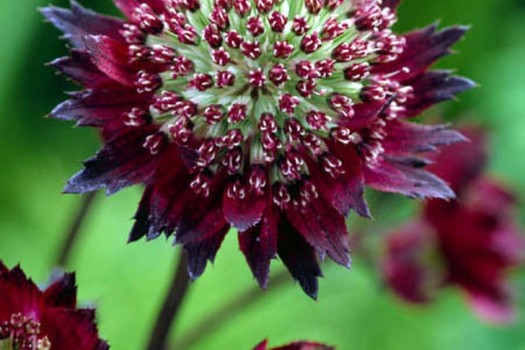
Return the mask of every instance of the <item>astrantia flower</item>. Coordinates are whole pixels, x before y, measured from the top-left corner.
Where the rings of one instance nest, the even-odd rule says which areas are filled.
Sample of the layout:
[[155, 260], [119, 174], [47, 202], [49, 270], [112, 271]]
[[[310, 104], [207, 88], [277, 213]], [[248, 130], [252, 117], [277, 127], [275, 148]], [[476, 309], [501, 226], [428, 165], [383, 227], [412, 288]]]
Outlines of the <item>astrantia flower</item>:
[[511, 294], [505, 280], [507, 270], [521, 263], [525, 253], [525, 243], [520, 235], [513, 213], [515, 202], [514, 196], [505, 188], [482, 174], [486, 158], [484, 136], [478, 132], [471, 130], [464, 133], [473, 141], [448, 147], [437, 159], [431, 169], [450, 183], [458, 195], [457, 201], [432, 200], [425, 204], [423, 217], [390, 236], [387, 245], [387, 259], [384, 266], [384, 270], [388, 283], [398, 295], [411, 302], [425, 302], [431, 300], [440, 288], [449, 284], [458, 286], [465, 290], [474, 309], [480, 316], [490, 321], [509, 321], [513, 314]]
[[296, 342], [283, 346], [269, 349], [267, 339], [256, 346], [253, 350], [333, 350], [336, 348], [328, 346], [324, 344], [304, 341]]
[[76, 309], [76, 290], [74, 274], [66, 274], [42, 291], [30, 280], [18, 266], [10, 270], [0, 262], [0, 349], [5, 350], [108, 350], [107, 344], [98, 338], [97, 329], [94, 319], [94, 311], [90, 309]]
[[451, 198], [454, 194], [440, 179], [421, 169], [422, 161], [413, 154], [460, 140], [462, 136], [442, 126], [424, 126], [406, 121], [434, 104], [472, 87], [471, 82], [442, 71], [426, 72], [466, 31], [462, 26], [439, 31], [433, 26], [400, 37], [391, 31], [397, 1], [363, 0], [114, 0], [126, 17], [124, 21], [95, 14], [72, 2], [72, 10], [50, 7], [43, 10], [44, 15], [66, 34], [66, 38], [74, 45], [71, 56], [54, 61], [51, 65], [86, 87], [50, 113], [54, 118], [76, 120], [78, 125], [97, 127], [103, 135], [105, 145], [67, 185], [65, 192], [80, 193], [105, 188], [108, 194], [139, 182], [146, 185], [129, 241], [172, 234], [189, 254], [189, 273], [194, 279], [202, 273], [208, 260], [212, 260], [231, 226], [239, 231], [240, 246], [260, 285], [267, 286], [270, 260], [278, 255], [310, 296], [317, 294], [318, 258], [327, 256], [343, 266], [350, 266], [345, 217], [352, 210], [367, 218], [370, 214], [362, 194], [365, 186], [415, 197]]

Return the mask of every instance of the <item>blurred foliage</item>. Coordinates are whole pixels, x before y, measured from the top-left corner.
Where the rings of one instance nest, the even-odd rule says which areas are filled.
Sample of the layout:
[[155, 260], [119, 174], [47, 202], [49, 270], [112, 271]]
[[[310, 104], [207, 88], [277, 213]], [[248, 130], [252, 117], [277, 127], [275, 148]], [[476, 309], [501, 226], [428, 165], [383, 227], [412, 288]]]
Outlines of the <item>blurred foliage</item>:
[[[43, 64], [68, 52], [57, 38], [58, 32], [43, 22], [35, 8], [48, 4], [42, 0], [0, 2], [0, 142], [1, 171], [0, 176], [0, 258], [10, 265], [19, 263], [36, 281], [44, 283], [52, 270], [61, 238], [77, 206], [79, 198], [60, 194], [64, 181], [81, 166], [80, 161], [91, 155], [98, 147], [97, 137], [91, 129], [71, 130], [71, 124], [42, 118], [54, 105], [65, 98], [62, 92], [76, 88]], [[244, 312], [223, 320], [221, 329], [204, 335], [193, 349], [248, 349], [266, 336], [275, 344], [308, 337], [336, 345], [341, 349], [438, 350], [444, 349], [509, 350], [525, 350], [525, 297], [521, 297], [519, 323], [506, 327], [494, 327], [481, 324], [471, 313], [458, 291], [449, 289], [433, 304], [423, 308], [404, 305], [383, 289], [372, 267], [356, 253], [351, 272], [326, 264], [319, 301], [312, 302], [291, 282], [284, 288], [271, 290]], [[400, 9], [399, 29], [404, 31], [440, 20], [442, 25], [467, 24], [473, 26], [467, 38], [456, 47], [460, 54], [445, 59], [439, 66], [454, 69], [478, 82], [481, 87], [460, 97], [460, 103], [448, 103], [433, 110], [450, 120], [482, 123], [492, 132], [492, 159], [490, 171], [517, 191], [521, 200], [525, 197], [525, 162], [521, 157], [525, 152], [525, 70], [522, 65], [525, 60], [525, 7], [522, 0], [405, 0]], [[127, 231], [140, 194], [140, 188], [133, 188], [109, 198], [100, 197], [77, 245], [75, 255], [68, 268], [77, 271], [81, 301], [98, 306], [101, 332], [116, 350], [133, 350], [142, 348], [174, 266], [175, 249], [163, 240], [125, 245]], [[199, 322], [205, 315], [255, 285], [236, 243], [235, 234], [230, 234], [214, 265], [192, 287], [176, 331], [182, 333]], [[407, 210], [382, 210], [399, 214], [378, 216], [366, 231], [379, 236], [383, 229], [393, 227], [415, 208], [413, 202], [393, 196], [388, 206]], [[85, 0], [84, 5], [101, 11], [116, 13], [109, 0]], [[514, 281], [518, 297], [525, 295], [525, 273], [517, 270]], [[525, 208], [521, 204], [521, 220], [525, 223]], [[55, 5], [66, 6], [66, 1], [51, 1]], [[275, 261], [274, 271], [281, 269], [280, 263]], [[351, 218], [355, 225], [363, 224]]]

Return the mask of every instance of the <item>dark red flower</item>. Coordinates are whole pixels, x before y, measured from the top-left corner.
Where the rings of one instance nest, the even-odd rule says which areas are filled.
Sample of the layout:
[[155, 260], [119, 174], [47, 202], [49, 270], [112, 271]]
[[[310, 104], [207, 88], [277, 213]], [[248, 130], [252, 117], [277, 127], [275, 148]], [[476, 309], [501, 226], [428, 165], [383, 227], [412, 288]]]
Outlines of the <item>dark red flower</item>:
[[437, 158], [431, 167], [432, 171], [450, 183], [458, 195], [457, 201], [431, 200], [424, 205], [423, 216], [415, 222], [396, 232], [388, 238], [387, 249], [387, 259], [384, 265], [384, 272], [389, 284], [397, 294], [411, 302], [425, 302], [431, 300], [439, 288], [448, 285], [457, 285], [466, 292], [475, 311], [482, 317], [488, 320], [497, 322], [511, 320], [513, 312], [511, 295], [505, 280], [507, 270], [521, 263], [525, 253], [525, 243], [517, 227], [513, 213], [515, 198], [508, 190], [482, 173], [486, 159], [485, 138], [483, 134], [474, 130], [465, 130], [465, 133], [472, 141], [447, 147]]
[[[64, 191], [75, 194], [105, 188], [108, 195], [134, 183], [146, 185], [129, 241], [172, 234], [189, 254], [189, 273], [194, 279], [203, 272], [208, 260], [212, 260], [231, 226], [239, 231], [240, 247], [261, 286], [267, 286], [270, 260], [279, 256], [307, 293], [315, 298], [320, 270], [317, 258], [327, 256], [343, 266], [351, 265], [345, 219], [351, 210], [367, 218], [370, 214], [363, 196], [364, 186], [419, 198], [451, 198], [454, 194], [444, 182], [421, 167], [425, 164], [416, 154], [462, 140], [461, 135], [443, 126], [426, 126], [412, 123], [408, 120], [437, 102], [450, 99], [473, 86], [473, 82], [442, 71], [427, 71], [436, 60], [449, 53], [449, 49], [467, 30], [461, 26], [438, 31], [435, 25], [400, 37], [389, 29], [395, 21], [395, 1], [366, 0], [346, 1], [310, 1], [303, 8], [293, 1], [260, 0], [253, 7], [249, 1], [235, 1], [232, 7], [216, 1], [213, 10], [194, 1], [164, 0], [114, 0], [127, 19], [123, 21], [93, 13], [72, 1], [71, 10], [50, 7], [43, 9], [44, 16], [64, 32], [74, 46], [70, 56], [54, 61], [51, 65], [87, 88], [53, 110], [51, 117], [76, 121], [78, 125], [96, 127], [101, 131], [105, 145], [97, 155], [85, 162], [85, 169], [72, 177]], [[324, 7], [331, 15], [312, 21]]]
[[304, 341], [296, 342], [286, 345], [278, 347], [272, 348], [268, 348], [268, 344], [267, 340], [265, 340], [258, 345], [252, 350], [333, 350], [336, 348], [323, 344], [314, 342]]
[[75, 274], [66, 274], [42, 291], [30, 280], [18, 266], [10, 270], [0, 262], [0, 349], [11, 350], [105, 350], [110, 349], [106, 343], [98, 338], [98, 333], [95, 321], [95, 310], [77, 308], [75, 278]]

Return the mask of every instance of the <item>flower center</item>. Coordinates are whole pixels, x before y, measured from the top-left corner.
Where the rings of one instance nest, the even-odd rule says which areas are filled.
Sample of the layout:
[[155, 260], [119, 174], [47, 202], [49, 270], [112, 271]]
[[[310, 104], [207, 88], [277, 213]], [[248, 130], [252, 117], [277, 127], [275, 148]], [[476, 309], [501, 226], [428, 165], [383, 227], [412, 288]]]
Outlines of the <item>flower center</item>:
[[47, 336], [41, 337], [40, 332], [41, 325], [29, 317], [25, 316], [20, 313], [12, 314], [10, 320], [0, 324], [0, 350], [51, 350], [51, 344]]
[[[155, 13], [146, 3], [135, 10], [134, 24], [127, 23], [122, 33], [129, 43], [131, 61], [154, 63], [163, 67], [155, 72], [143, 70], [138, 73], [136, 84], [139, 93], [156, 93], [155, 103], [147, 110], [134, 109], [127, 114], [127, 125], [138, 126], [151, 121], [161, 126], [161, 133], [149, 136], [144, 145], [155, 155], [167, 140], [183, 145], [196, 146], [199, 155], [193, 170], [197, 175], [191, 186], [207, 195], [210, 176], [225, 167], [229, 176], [242, 175], [248, 169], [255, 170], [250, 188], [259, 192], [267, 184], [289, 184], [309, 176], [307, 157], [320, 162], [327, 173], [334, 177], [340, 176], [344, 171], [338, 158], [331, 154], [325, 141], [332, 140], [345, 144], [363, 142], [363, 136], [343, 125], [354, 116], [354, 103], [385, 100], [392, 96], [405, 96], [410, 92], [387, 78], [370, 74], [371, 64], [394, 60], [403, 49], [404, 41], [388, 29], [396, 20], [389, 8], [382, 8], [378, 0], [343, 1], [339, 0], [234, 0], [199, 1], [195, 0], [168, 0], [164, 14]], [[365, 150], [365, 157], [373, 161], [381, 151], [381, 145], [370, 143]], [[232, 186], [229, 191], [232, 195], [243, 195]], [[380, 132], [370, 132], [368, 136], [380, 136]], [[264, 174], [260, 174], [262, 168], [269, 170]]]

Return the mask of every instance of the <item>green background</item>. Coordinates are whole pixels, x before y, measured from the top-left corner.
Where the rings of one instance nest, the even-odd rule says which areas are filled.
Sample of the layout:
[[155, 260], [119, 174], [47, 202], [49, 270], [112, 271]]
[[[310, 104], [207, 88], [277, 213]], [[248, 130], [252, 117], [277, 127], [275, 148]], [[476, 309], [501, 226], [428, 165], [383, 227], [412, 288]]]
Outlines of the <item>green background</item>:
[[[63, 92], [75, 88], [43, 64], [67, 52], [56, 31], [39, 16], [35, 8], [48, 4], [47, 0], [0, 1], [0, 259], [10, 266], [20, 262], [27, 273], [39, 282], [44, 283], [52, 270], [61, 239], [79, 204], [79, 197], [59, 194], [66, 179], [80, 168], [80, 161], [90, 156], [99, 146], [95, 131], [87, 129], [72, 130], [72, 124], [43, 118], [64, 97]], [[444, 349], [509, 350], [525, 350], [525, 272], [516, 270], [512, 279], [520, 305], [518, 322], [510, 326], [491, 326], [481, 323], [470, 311], [459, 290], [446, 289], [433, 304], [423, 307], [406, 306], [382, 287], [376, 271], [365, 263], [364, 258], [355, 253], [352, 271], [326, 264], [318, 302], [309, 300], [294, 283], [289, 282], [282, 288], [272, 288], [243, 312], [223, 318], [220, 329], [206, 331], [192, 349], [250, 349], [263, 338], [269, 337], [272, 344], [281, 344], [292, 340], [308, 338], [336, 345], [342, 350], [440, 350]], [[398, 28], [402, 31], [424, 26], [439, 19], [442, 25], [471, 24], [472, 28], [466, 39], [455, 47], [460, 54], [446, 58], [439, 66], [452, 68], [478, 82], [481, 87], [460, 97], [460, 101], [445, 104], [434, 111], [452, 120], [462, 119], [488, 125], [493, 133], [491, 141], [492, 153], [490, 172], [516, 190], [522, 199], [525, 194], [525, 36], [525, 2], [520, 0], [406, 0], [401, 7]], [[108, 198], [99, 195], [68, 268], [77, 271], [80, 299], [85, 305], [97, 305], [102, 337], [109, 340], [114, 350], [134, 350], [143, 348], [173, 270], [177, 250], [161, 238], [151, 243], [125, 244], [141, 189], [135, 187]], [[208, 313], [256, 285], [236, 244], [235, 233], [230, 233], [214, 265], [209, 267], [203, 277], [193, 284], [174, 333], [175, 338], [197, 324]], [[410, 201], [393, 196], [388, 204], [393, 208], [408, 208], [394, 214], [376, 215], [376, 220], [367, 230], [373, 234], [383, 228], [390, 228], [415, 206]], [[109, 0], [85, 0], [83, 4], [101, 11], [116, 13]], [[273, 265], [273, 272], [279, 271], [282, 266], [277, 260]], [[66, 6], [66, 1], [51, 1], [57, 5]], [[520, 205], [522, 224], [525, 211]]]

